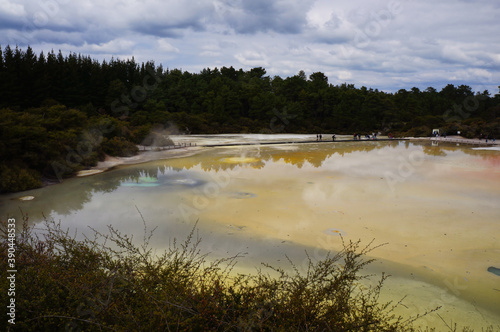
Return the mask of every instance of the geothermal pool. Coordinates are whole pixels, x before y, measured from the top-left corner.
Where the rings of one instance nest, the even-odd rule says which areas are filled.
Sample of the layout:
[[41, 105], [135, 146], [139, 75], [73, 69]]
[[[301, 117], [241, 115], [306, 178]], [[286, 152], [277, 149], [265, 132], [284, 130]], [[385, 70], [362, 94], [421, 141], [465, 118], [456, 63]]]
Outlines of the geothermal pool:
[[[406, 141], [364, 141], [360, 142], [325, 142], [301, 144], [261, 145], [204, 148], [189, 156], [119, 167], [114, 170], [89, 177], [68, 179], [61, 184], [21, 193], [0, 196], [0, 215], [4, 220], [8, 216], [21, 217], [19, 208], [28, 215], [31, 223], [41, 223], [44, 215], [82, 233], [89, 232], [87, 225], [104, 232], [109, 224], [125, 233], [135, 234], [141, 240], [144, 230], [142, 215], [150, 229], [158, 227], [151, 244], [157, 249], [167, 248], [174, 238], [184, 239], [197, 221], [202, 250], [214, 258], [227, 257], [240, 253], [245, 255], [238, 263], [239, 271], [251, 272], [263, 262], [287, 268], [286, 255], [300, 266], [305, 258], [305, 249], [313, 259], [321, 259], [328, 250], [338, 250], [342, 247], [340, 234], [346, 240], [361, 239], [362, 243], [387, 244], [369, 253], [378, 260], [366, 268], [367, 273], [388, 272], [391, 276], [382, 291], [382, 300], [398, 300], [404, 295], [408, 295], [397, 313], [409, 316], [440, 306], [438, 313], [448, 324], [468, 325], [479, 330], [490, 325], [500, 329], [500, 262], [500, 151], [453, 145], [432, 146], [430, 142], [417, 143]], [[262, 136], [240, 135], [174, 137], [174, 141], [216, 144], [262, 140]], [[417, 321], [416, 325], [445, 328], [444, 322], [435, 313]], [[265, 141], [280, 140], [303, 140], [313, 137], [289, 136], [264, 137]], [[23, 196], [34, 196], [33, 200], [18, 200]]]

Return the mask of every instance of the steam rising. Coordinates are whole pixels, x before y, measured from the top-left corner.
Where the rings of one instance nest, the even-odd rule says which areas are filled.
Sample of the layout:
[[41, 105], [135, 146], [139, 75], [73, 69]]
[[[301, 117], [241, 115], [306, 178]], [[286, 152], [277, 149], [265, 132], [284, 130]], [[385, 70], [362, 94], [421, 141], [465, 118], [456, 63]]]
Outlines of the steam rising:
[[166, 127], [161, 125], [154, 127], [149, 135], [143, 140], [141, 145], [148, 146], [156, 147], [173, 146], [174, 142], [169, 138], [169, 135], [176, 135], [180, 134], [180, 132], [176, 125], [172, 123], [168, 123]]

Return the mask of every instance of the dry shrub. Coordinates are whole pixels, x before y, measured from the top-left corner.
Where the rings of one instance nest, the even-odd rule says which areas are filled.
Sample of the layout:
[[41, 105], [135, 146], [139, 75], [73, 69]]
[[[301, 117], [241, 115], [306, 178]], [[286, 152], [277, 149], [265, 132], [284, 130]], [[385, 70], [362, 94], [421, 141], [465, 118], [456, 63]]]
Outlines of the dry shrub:
[[[274, 276], [261, 270], [253, 275], [235, 275], [232, 270], [239, 256], [210, 262], [198, 248], [200, 241], [194, 229], [183, 243], [173, 245], [163, 253], [158, 254], [148, 245], [154, 231], [148, 232], [145, 225], [144, 238], [139, 246], [132, 237], [110, 226], [107, 234], [94, 231], [94, 237], [78, 240], [54, 222], [46, 222], [42, 231], [33, 232], [33, 228], [25, 226], [17, 237], [16, 266], [16, 325], [4, 324], [16, 330], [37, 331], [152, 331], [167, 330], [250, 331], [413, 331], [412, 322], [420, 316], [405, 318], [394, 315], [393, 311], [400, 303], [379, 303], [379, 294], [387, 275], [382, 275], [378, 284], [372, 287], [362, 287], [360, 281], [366, 277], [359, 272], [372, 261], [364, 255], [378, 247], [371, 244], [362, 247], [360, 241], [344, 243], [344, 249], [316, 262], [309, 258], [306, 273], [301, 273], [292, 262], [290, 272], [264, 264], [264, 270], [273, 271]], [[2, 240], [1, 260], [6, 262], [7, 242]], [[6, 270], [2, 269], [1, 289], [7, 288]], [[6, 292], [1, 292], [2, 304], [8, 301]], [[6, 228], [3, 222], [2, 233], [6, 239]]]

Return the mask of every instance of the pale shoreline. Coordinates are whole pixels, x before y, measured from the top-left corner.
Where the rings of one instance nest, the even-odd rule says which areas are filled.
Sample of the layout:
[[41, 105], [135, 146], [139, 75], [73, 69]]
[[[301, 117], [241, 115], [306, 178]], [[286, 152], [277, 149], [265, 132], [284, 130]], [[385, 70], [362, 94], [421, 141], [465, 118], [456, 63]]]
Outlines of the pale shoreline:
[[[97, 165], [86, 170], [79, 171], [76, 175], [78, 177], [91, 176], [105, 172], [119, 166], [134, 165], [154, 161], [165, 159], [188, 157], [200, 152], [208, 147], [193, 145], [179, 148], [154, 151], [152, 150], [146, 151], [140, 150], [145, 147], [139, 146], [139, 152], [137, 155], [130, 157], [118, 157], [106, 156], [105, 161], [99, 161]], [[463, 144], [492, 145], [496, 146], [500, 144], [500, 141], [494, 141], [489, 140], [469, 139], [459, 136], [449, 136], [445, 137], [404, 137], [404, 139], [419, 141], [433, 141], [445, 143], [455, 143], [460, 144], [457, 140]], [[290, 144], [308, 142], [310, 141], [297, 141]], [[268, 144], [272, 144], [274, 141], [262, 141]], [[331, 141], [326, 139], [320, 142], [326, 143]], [[248, 142], [240, 142], [243, 144], [248, 144]], [[335, 142], [341, 142], [344, 140], [338, 140]], [[349, 136], [347, 135], [338, 135], [341, 136]], [[328, 137], [328, 133], [324, 137]], [[365, 142], [365, 139], [360, 140]], [[186, 137], [190, 137], [188, 134]]]
[[76, 176], [78, 177], [89, 176], [102, 173], [119, 166], [134, 165], [154, 161], [165, 159], [186, 157], [191, 156], [203, 150], [203, 148], [193, 146], [191, 147], [187, 147], [155, 151], [140, 151], [137, 155], [130, 157], [113, 157], [107, 155], [104, 161], [99, 161], [97, 165], [87, 170], [79, 171]]
[[500, 145], [500, 141], [488, 139], [481, 139], [475, 138], [471, 139], [456, 135], [451, 135], [444, 137], [406, 137], [407, 139], [414, 140], [423, 140], [447, 143], [469, 144], [480, 145]]

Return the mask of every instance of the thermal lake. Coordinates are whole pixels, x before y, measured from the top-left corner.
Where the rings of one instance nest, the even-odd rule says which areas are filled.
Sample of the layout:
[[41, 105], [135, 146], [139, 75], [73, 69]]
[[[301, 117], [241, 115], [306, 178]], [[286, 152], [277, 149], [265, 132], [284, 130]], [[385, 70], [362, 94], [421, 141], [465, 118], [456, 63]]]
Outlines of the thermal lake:
[[[197, 143], [198, 147], [191, 150], [187, 147], [185, 156], [120, 167], [94, 176], [67, 179], [63, 183], [25, 192], [0, 196], [1, 219], [12, 216], [21, 220], [21, 210], [29, 215], [29, 223], [41, 223], [45, 218], [61, 222], [62, 226], [83, 233], [89, 233], [88, 225], [105, 233], [107, 224], [141, 239], [144, 233], [143, 217], [149, 229], [157, 228], [151, 243], [157, 249], [167, 248], [174, 238], [185, 239], [196, 222], [202, 250], [214, 258], [227, 257], [241, 253], [237, 271], [252, 273], [261, 262], [288, 268], [287, 255], [300, 267], [306, 258], [305, 251], [314, 259], [321, 259], [327, 252], [342, 249], [342, 239], [385, 245], [369, 253], [376, 261], [366, 268], [366, 273], [386, 272], [392, 275], [383, 288], [381, 301], [397, 300], [407, 295], [398, 313], [408, 316], [441, 306], [438, 312], [417, 321], [416, 325], [446, 328], [440, 316], [449, 324], [467, 325], [479, 330], [490, 325], [500, 328], [500, 150], [441, 144], [434, 146], [430, 142], [394, 141], [327, 142], [250, 145], [200, 148], [200, 144], [222, 144], [262, 140], [263, 136], [242, 135], [192, 136], [172, 137], [177, 142]], [[283, 135], [263, 137], [265, 142], [303, 140], [313, 136]], [[32, 200], [19, 200], [24, 196], [34, 196]]]

